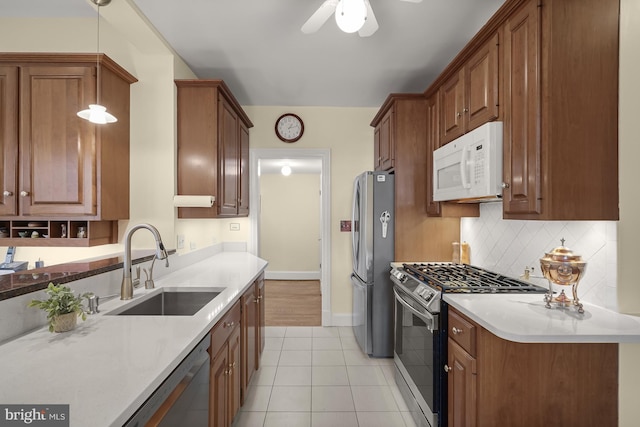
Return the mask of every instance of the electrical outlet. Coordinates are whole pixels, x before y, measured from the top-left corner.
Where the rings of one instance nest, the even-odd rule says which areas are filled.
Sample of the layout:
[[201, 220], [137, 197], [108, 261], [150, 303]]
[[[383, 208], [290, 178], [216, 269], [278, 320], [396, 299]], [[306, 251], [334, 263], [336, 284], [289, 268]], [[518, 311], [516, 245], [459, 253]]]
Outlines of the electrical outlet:
[[181, 234], [177, 235], [177, 249], [182, 249], [184, 248], [185, 240], [185, 236]]
[[239, 231], [240, 229], [240, 223], [230, 223], [230, 230], [233, 231]]
[[190, 248], [191, 250], [195, 250], [197, 247], [196, 243], [194, 242], [190, 242]]

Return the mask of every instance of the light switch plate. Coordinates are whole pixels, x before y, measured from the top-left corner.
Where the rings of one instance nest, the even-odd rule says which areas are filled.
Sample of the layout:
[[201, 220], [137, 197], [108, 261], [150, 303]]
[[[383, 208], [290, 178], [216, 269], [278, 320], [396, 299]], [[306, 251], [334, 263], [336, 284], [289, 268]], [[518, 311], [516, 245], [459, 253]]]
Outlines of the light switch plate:
[[185, 236], [181, 234], [177, 235], [177, 249], [182, 249], [184, 248], [185, 240]]

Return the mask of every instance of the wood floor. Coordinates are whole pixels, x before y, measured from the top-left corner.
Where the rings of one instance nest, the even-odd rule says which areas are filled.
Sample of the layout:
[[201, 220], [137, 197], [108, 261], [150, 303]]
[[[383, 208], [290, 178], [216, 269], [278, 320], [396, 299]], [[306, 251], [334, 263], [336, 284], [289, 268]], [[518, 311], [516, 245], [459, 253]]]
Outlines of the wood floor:
[[289, 280], [265, 280], [265, 324], [268, 326], [321, 326], [321, 299], [320, 282], [316, 280], [295, 281]]

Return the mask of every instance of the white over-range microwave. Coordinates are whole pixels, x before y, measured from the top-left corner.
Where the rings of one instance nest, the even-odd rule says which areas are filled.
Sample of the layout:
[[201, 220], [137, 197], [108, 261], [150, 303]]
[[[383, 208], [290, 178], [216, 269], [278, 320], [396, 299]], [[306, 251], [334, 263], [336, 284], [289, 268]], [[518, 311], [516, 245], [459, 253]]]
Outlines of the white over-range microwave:
[[477, 128], [434, 151], [433, 160], [433, 201], [485, 201], [496, 200], [502, 196], [502, 185], [503, 129], [502, 122], [489, 122]]

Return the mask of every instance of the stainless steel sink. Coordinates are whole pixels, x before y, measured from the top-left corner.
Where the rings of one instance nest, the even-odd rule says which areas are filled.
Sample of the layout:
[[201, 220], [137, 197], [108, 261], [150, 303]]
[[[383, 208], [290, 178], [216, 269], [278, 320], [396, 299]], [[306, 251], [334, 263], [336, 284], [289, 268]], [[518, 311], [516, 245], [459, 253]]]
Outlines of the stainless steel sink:
[[142, 297], [138, 300], [107, 313], [109, 315], [150, 316], [191, 316], [196, 313], [221, 293], [222, 288], [196, 288], [198, 287], [184, 288], [180, 287], [178, 288], [160, 288], [159, 291]]

